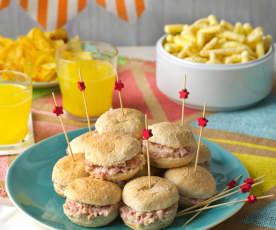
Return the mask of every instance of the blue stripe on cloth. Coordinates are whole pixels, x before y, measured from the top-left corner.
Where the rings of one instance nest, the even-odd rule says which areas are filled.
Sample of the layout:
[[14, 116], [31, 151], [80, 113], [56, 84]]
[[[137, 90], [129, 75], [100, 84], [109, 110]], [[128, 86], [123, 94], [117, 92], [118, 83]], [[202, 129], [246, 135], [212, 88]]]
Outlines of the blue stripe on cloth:
[[[209, 116], [208, 117], [209, 123], [208, 121], [207, 127], [213, 129], [235, 132], [251, 136], [254, 136], [262, 138], [267, 138], [271, 139], [276, 140], [276, 96], [271, 94], [266, 99], [255, 105], [249, 108], [233, 112], [219, 112]], [[191, 126], [197, 126], [197, 122], [193, 122]]]
[[245, 224], [262, 227], [267, 228], [272, 228], [276, 229], [276, 201], [274, 201], [263, 208], [252, 213], [245, 217], [245, 218], [243, 221]]

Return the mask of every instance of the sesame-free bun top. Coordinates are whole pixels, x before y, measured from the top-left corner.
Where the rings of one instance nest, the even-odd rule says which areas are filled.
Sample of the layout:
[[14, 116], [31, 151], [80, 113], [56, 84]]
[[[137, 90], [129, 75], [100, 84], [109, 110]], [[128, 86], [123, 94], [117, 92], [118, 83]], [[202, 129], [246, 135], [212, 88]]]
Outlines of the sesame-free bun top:
[[100, 134], [110, 132], [115, 132], [123, 134], [127, 134], [132, 136], [136, 138], [141, 138], [142, 136], [142, 132], [144, 128], [144, 122], [145, 124], [144, 116], [141, 112], [135, 109], [125, 108], [123, 108], [123, 115], [121, 109], [114, 109], [106, 112], [100, 116], [97, 120], [95, 124], [96, 129]]
[[186, 126], [181, 126], [180, 124], [167, 122], [160, 122], [162, 123], [157, 123], [150, 126], [149, 127], [152, 131], [153, 136], [149, 139], [150, 142], [155, 143], [176, 149], [182, 147], [186, 147], [190, 146], [196, 148], [196, 143], [192, 133], [190, 129]]
[[176, 185], [179, 191], [180, 195], [190, 198], [205, 199], [206, 199], [212, 196], [217, 192], [216, 188], [216, 184], [215, 180], [208, 170], [198, 165], [196, 172], [194, 169], [194, 165], [188, 165], [190, 166], [186, 166], [179, 168], [170, 169], [165, 172], [164, 177], [171, 181], [172, 182]]
[[128, 206], [137, 211], [148, 211], [164, 209], [169, 207], [173, 205], [178, 202], [179, 198], [179, 194], [178, 193], [177, 188], [173, 183], [168, 180], [164, 178], [153, 176], [151, 178], [151, 188], [148, 187], [148, 176], [143, 176], [145, 177], [140, 177], [130, 181], [125, 186], [123, 190], [122, 197], [124, 203]]
[[[73, 153], [75, 154], [76, 153], [84, 153], [84, 147], [83, 143], [88, 141], [86, 140], [89, 139], [93, 136], [93, 131], [91, 136], [91, 133], [89, 132], [87, 132], [77, 137], [70, 141], [70, 145]], [[69, 154], [70, 153], [69, 146], [68, 146], [66, 150], [66, 152]]]
[[74, 154], [74, 157], [75, 161], [72, 160], [71, 155], [68, 155], [58, 160], [53, 169], [52, 176], [52, 180], [53, 182], [63, 186], [66, 186], [75, 179], [77, 178], [84, 177], [88, 177], [89, 174], [85, 171], [84, 156], [83, 152], [82, 154]]
[[66, 187], [65, 194], [67, 198], [68, 199], [87, 204], [101, 206], [116, 204], [121, 200], [121, 192], [122, 192], [120, 187], [114, 183], [97, 179], [94, 179], [90, 177], [85, 177], [87, 178], [79, 178], [75, 180], [70, 184]]
[[141, 144], [136, 138], [126, 135], [118, 135], [111, 133], [107, 133], [95, 136], [87, 141], [85, 144], [85, 159], [90, 162], [96, 165], [105, 166], [113, 166], [124, 162], [131, 159], [136, 155], [141, 152]]

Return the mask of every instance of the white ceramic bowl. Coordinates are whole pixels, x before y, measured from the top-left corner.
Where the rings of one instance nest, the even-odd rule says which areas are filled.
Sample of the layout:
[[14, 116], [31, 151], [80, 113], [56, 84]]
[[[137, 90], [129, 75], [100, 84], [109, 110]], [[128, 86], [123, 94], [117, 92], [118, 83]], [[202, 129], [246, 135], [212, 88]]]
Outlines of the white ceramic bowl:
[[187, 88], [190, 93], [189, 98], [184, 102], [188, 107], [197, 108], [202, 107], [203, 103], [207, 103], [207, 110], [212, 111], [229, 111], [247, 107], [258, 102], [267, 96], [271, 91], [273, 84], [273, 79], [274, 49], [273, 44], [265, 56], [261, 58], [247, 63], [237, 64], [206, 64], [189, 62], [176, 57], [164, 50], [162, 44], [164, 37], [158, 40], [156, 47], [157, 51], [156, 66], [156, 79], [158, 88], [171, 99], [177, 102], [181, 101], [179, 97], [179, 91], [183, 89], [185, 72], [187, 76]]

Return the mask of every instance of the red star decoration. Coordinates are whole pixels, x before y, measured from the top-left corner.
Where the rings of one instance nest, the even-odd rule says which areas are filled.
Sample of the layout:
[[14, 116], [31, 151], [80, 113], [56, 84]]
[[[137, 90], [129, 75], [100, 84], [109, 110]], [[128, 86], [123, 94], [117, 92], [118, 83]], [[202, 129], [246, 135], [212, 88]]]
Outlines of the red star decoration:
[[205, 127], [207, 126], [208, 121], [205, 117], [201, 117], [197, 119], [198, 121], [198, 126]]
[[82, 81], [78, 81], [78, 89], [81, 91], [85, 90], [86, 87], [84, 82]]
[[147, 140], [148, 139], [153, 136], [152, 131], [151, 129], [144, 129], [142, 133], [143, 138]]
[[191, 94], [186, 90], [188, 89], [181, 89], [183, 90], [179, 91], [179, 97], [182, 99], [187, 99], [189, 94]]
[[52, 112], [56, 114], [56, 116], [61, 116], [59, 115], [63, 114], [63, 107], [61, 106], [55, 106]]
[[257, 200], [256, 196], [252, 195], [249, 195], [247, 198], [247, 202], [248, 204], [252, 204], [256, 202]]
[[254, 179], [250, 178], [248, 178], [244, 180], [244, 183], [251, 185], [254, 184]]
[[245, 193], [250, 192], [251, 186], [250, 184], [245, 184], [240, 187], [242, 193]]
[[119, 81], [115, 81], [115, 84], [114, 89], [120, 91], [124, 88], [124, 85], [122, 81], [120, 79]]
[[228, 188], [232, 188], [236, 185], [236, 181], [235, 180], [231, 180], [228, 184], [228, 186], [227, 184]]

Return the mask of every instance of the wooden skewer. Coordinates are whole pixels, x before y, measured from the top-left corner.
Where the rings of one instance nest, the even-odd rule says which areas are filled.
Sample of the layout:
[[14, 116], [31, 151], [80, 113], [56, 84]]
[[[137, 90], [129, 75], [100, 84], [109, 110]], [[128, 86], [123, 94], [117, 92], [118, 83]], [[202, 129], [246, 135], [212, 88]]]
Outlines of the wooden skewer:
[[[196, 208], [202, 206], [203, 206], [208, 203], [212, 202], [212, 200], [221, 196], [225, 194], [229, 193], [234, 190], [237, 189], [246, 184], [247, 183], [243, 183], [243, 184], [236, 186], [230, 189], [227, 189], [227, 187], [221, 192], [214, 196], [206, 200], [194, 205], [179, 212], [178, 214], [180, 214], [180, 215], [185, 212]], [[265, 177], [265, 175], [259, 177], [254, 179], [254, 181], [256, 181]], [[240, 191], [239, 189], [238, 191]]]
[[[72, 150], [68, 136], [64, 126], [63, 120], [62, 120], [61, 116], [58, 116], [58, 118], [62, 127], [65, 137], [67, 143], [69, 147], [70, 154], [73, 161], [75, 161]], [[52, 94], [55, 106], [58, 106], [56, 100], [54, 92], [52, 92]]]
[[[223, 206], [231, 204], [235, 204], [249, 201], [246, 199], [244, 200], [240, 200], [227, 202], [223, 203], [210, 206], [201, 208], [196, 210], [190, 211], [184, 214], [184, 215], [194, 213], [199, 211], [203, 211], [205, 210], [214, 208]], [[260, 200], [273, 197], [276, 195], [273, 194], [269, 194], [271, 195], [262, 196], [255, 198], [258, 200]]]
[[[84, 90], [81, 91], [82, 95], [84, 104], [86, 116], [88, 124], [89, 133], [92, 134], [91, 126], [90, 122], [90, 118], [89, 117], [87, 103]], [[81, 71], [79, 68], [79, 73], [80, 81], [83, 82], [82, 75], [81, 76]]]
[[[197, 169], [199, 154], [201, 139], [203, 128], [201, 125], [200, 130], [198, 141], [196, 156], [194, 170], [196, 171]], [[204, 104], [203, 111], [203, 117], [205, 117], [206, 109], [206, 105], [208, 104]]]
[[[150, 164], [149, 149], [149, 141], [150, 140], [146, 139], [146, 143], [147, 159], [148, 175], [148, 183], [150, 189], [151, 187], [151, 177]], [[148, 130], [148, 123], [147, 116], [145, 113], [145, 129]]]
[[[183, 226], [186, 226], [187, 225], [199, 215], [200, 215], [202, 211], [200, 211], [198, 212], [186, 221]], [[242, 175], [238, 176], [235, 180], [237, 182], [241, 179]], [[229, 187], [227, 186], [221, 191], [225, 191], [229, 189]], [[208, 204], [203, 207], [208, 207], [211, 203]]]
[[[121, 92], [122, 91], [118, 90], [119, 100], [122, 114], [124, 117], [123, 104], [122, 99]], [[118, 73], [116, 77], [117, 83], [119, 81], [118, 77]]]
[[[182, 113], [181, 122], [181, 126], [185, 125], [184, 124], [184, 116], [185, 110], [184, 112], [185, 104], [185, 98], [182, 98]], [[184, 80], [184, 91], [186, 88], [186, 75], [185, 73]]]

